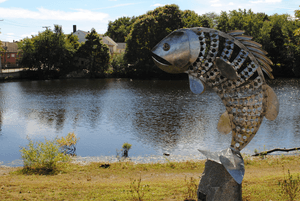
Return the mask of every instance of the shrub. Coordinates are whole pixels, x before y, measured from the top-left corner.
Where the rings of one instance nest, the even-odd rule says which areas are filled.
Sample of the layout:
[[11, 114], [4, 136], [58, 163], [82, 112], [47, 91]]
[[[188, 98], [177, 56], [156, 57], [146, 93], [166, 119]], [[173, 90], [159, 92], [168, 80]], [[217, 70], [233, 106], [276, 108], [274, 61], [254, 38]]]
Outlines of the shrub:
[[[127, 143], [123, 143], [122, 148], [121, 150], [116, 149], [118, 150], [116, 150], [117, 154], [116, 156], [120, 162], [123, 158], [124, 159], [128, 157], [128, 153], [131, 148], [132, 145], [126, 142]], [[122, 155], [122, 159], [121, 159], [120, 155]]]
[[21, 147], [20, 152], [21, 152], [21, 156], [23, 160], [24, 166], [23, 170], [27, 173], [32, 172], [32, 173], [45, 174], [54, 173], [57, 168], [57, 166], [58, 162], [63, 161], [67, 161], [70, 159], [68, 155], [66, 155], [59, 150], [59, 146], [56, 140], [50, 141], [45, 138], [45, 142], [41, 142], [41, 141], [34, 142], [30, 139], [27, 137], [28, 141], [29, 139], [29, 144], [25, 147]]
[[127, 156], [128, 158], [128, 153], [131, 148], [132, 145], [126, 142], [126, 144], [125, 142], [122, 146], [123, 153], [122, 156], [126, 158]]
[[69, 134], [65, 137], [67, 138], [61, 137], [61, 138], [56, 140], [60, 147], [61, 151], [65, 154], [72, 155], [70, 156], [75, 156], [76, 148], [76, 143], [78, 142], [79, 138], [77, 138], [75, 134], [73, 132], [71, 133], [67, 133]]

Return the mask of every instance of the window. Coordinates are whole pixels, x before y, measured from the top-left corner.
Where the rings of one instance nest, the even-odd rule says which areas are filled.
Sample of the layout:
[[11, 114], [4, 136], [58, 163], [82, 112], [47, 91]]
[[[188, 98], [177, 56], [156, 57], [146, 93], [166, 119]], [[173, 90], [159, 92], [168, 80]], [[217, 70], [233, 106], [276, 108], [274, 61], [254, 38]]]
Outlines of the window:
[[11, 54], [11, 57], [15, 57], [15, 54]]

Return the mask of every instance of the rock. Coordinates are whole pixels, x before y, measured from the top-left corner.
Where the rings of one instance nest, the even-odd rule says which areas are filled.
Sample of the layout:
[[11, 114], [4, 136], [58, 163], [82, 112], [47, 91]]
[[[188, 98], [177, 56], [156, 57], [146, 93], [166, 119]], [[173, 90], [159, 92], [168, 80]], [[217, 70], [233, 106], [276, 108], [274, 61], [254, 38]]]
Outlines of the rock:
[[207, 160], [205, 164], [205, 169], [203, 173], [199, 184], [197, 193], [198, 197], [198, 201], [242, 201], [242, 185], [237, 183], [227, 171], [224, 166], [211, 160]]

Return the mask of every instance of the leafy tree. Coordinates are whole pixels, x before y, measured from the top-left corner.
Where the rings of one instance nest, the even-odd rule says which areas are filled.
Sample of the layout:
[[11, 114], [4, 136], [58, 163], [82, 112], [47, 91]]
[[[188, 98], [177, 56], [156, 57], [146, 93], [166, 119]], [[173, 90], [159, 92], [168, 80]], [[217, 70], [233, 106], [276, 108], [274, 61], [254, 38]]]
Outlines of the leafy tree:
[[208, 18], [210, 23], [210, 28], [216, 28], [218, 23], [219, 15], [214, 12], [209, 12], [204, 14], [201, 16]]
[[65, 73], [71, 70], [71, 68], [74, 64], [74, 55], [78, 48], [79, 47], [78, 38], [74, 36], [66, 36], [63, 32], [61, 27], [55, 24], [54, 31], [48, 29], [43, 32], [41, 32], [36, 36], [32, 36], [32, 38], [26, 38], [18, 43], [18, 48], [21, 50], [19, 62], [22, 66], [30, 68], [34, 68], [40, 70], [47, 71], [52, 70], [59, 71]]
[[106, 31], [105, 35], [106, 35], [113, 39], [116, 42], [125, 42], [125, 39], [126, 37], [130, 32], [132, 24], [135, 22], [136, 18], [135, 17], [129, 18], [131, 17], [122, 17], [120, 18], [119, 18], [113, 22], [111, 21], [109, 21], [107, 33]]
[[[300, 20], [300, 10], [295, 10], [295, 18], [298, 18], [295, 20]], [[299, 28], [294, 31], [295, 36], [300, 36], [300, 28]]]
[[93, 28], [90, 33], [86, 36], [87, 41], [82, 45], [80, 47], [78, 51], [79, 51], [79, 55], [87, 61], [87, 68], [91, 77], [95, 77], [100, 74], [103, 74], [106, 69], [107, 71], [110, 58], [109, 49], [107, 45], [103, 44], [101, 37], [97, 33]]
[[[20, 59], [19, 60], [19, 64], [24, 67], [28, 67], [29, 69], [34, 68], [40, 68], [41, 66], [39, 61], [37, 57], [36, 59], [36, 50], [35, 48], [33, 39], [25, 38], [18, 43], [18, 49], [23, 50], [18, 53]], [[20, 56], [21, 53], [21, 57]]]
[[156, 73], [159, 69], [155, 67], [151, 57], [151, 49], [161, 40], [167, 35], [173, 31], [179, 28], [183, 27], [182, 17], [182, 13], [177, 5], [172, 4], [157, 8], [138, 18], [132, 26], [132, 28], [126, 40], [127, 45], [126, 49], [125, 58], [129, 64], [135, 64], [135, 69], [132, 69], [139, 75], [143, 74]]
[[230, 28], [229, 27], [229, 15], [226, 13], [228, 12], [222, 11], [218, 19], [217, 28], [219, 30], [224, 32], [228, 32]]
[[[3, 46], [1, 39], [0, 42], [0, 52], [3, 51], [5, 50], [2, 48], [2, 44]], [[0, 33], [1, 33], [1, 32], [0, 31]]]

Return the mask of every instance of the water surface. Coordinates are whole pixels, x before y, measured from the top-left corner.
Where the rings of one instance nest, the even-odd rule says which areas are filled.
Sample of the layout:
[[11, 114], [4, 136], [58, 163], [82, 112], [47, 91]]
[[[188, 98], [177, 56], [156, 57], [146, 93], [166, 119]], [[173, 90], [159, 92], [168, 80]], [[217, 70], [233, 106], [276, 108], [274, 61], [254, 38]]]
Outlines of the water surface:
[[[231, 140], [231, 134], [225, 135], [219, 134], [216, 127], [221, 114], [225, 111], [225, 107], [218, 96], [210, 88], [200, 95], [196, 95], [190, 92], [187, 81], [136, 80], [122, 79], [112, 79], [80, 80], [20, 81], [14, 82], [0, 83], [0, 159], [5, 165], [20, 158], [19, 146], [24, 146], [28, 143], [26, 136], [34, 140], [53, 139], [57, 137], [65, 136], [70, 132], [74, 132], [80, 139], [77, 145], [77, 156], [116, 156], [116, 149], [121, 149], [123, 143], [128, 142], [133, 145], [128, 155], [133, 156], [161, 155], [168, 152], [172, 155], [192, 155], [203, 158], [196, 149], [212, 150], [221, 150], [229, 147]], [[299, 125], [300, 121], [300, 98], [299, 94], [300, 84], [296, 78], [291, 80], [276, 80], [269, 83], [279, 98], [280, 104], [280, 113], [275, 121], [264, 120], [257, 134], [242, 152], [253, 153], [254, 149], [263, 150], [277, 147], [284, 148], [299, 147], [300, 143]]]

